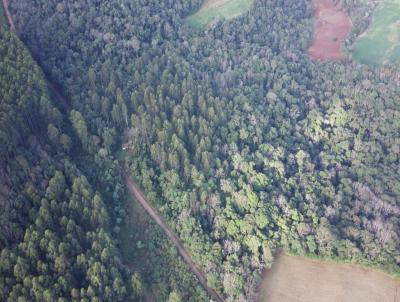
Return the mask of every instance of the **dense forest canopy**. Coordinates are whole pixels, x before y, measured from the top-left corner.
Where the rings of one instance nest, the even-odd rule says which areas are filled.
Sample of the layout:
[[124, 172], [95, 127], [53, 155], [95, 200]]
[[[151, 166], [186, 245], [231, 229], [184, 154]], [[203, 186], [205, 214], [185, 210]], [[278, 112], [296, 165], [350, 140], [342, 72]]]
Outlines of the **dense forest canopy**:
[[[20, 35], [46, 74], [70, 102], [71, 110], [58, 110], [48, 92], [41, 73], [15, 35], [2, 30], [1, 83], [2, 87], [1, 172], [7, 182], [2, 187], [2, 207], [10, 209], [2, 217], [0, 297], [24, 297], [28, 300], [43, 300], [53, 296], [75, 299], [121, 300], [140, 297], [143, 277], [145, 284], [166, 282], [167, 286], [158, 290], [159, 300], [206, 301], [204, 291], [191, 289], [194, 283], [180, 263], [169, 264], [186, 281], [179, 284], [179, 279], [168, 280], [164, 261], [155, 261], [141, 276], [120, 257], [119, 249], [125, 244], [114, 239], [129, 222], [124, 206], [126, 195], [118, 170], [117, 158], [124, 158], [125, 164], [207, 275], [209, 285], [223, 294], [227, 301], [252, 301], [262, 270], [272, 265], [274, 252], [283, 249], [295, 254], [336, 259], [370, 265], [396, 275], [400, 275], [400, 210], [399, 206], [400, 192], [400, 77], [396, 66], [375, 69], [355, 62], [312, 61], [306, 52], [313, 35], [313, 2], [308, 0], [255, 0], [250, 11], [237, 18], [212, 23], [199, 30], [191, 28], [183, 20], [201, 7], [202, 1], [121, 0], [117, 1], [11, 0], [10, 5]], [[353, 35], [366, 26], [359, 16], [372, 8], [357, 0], [343, 2], [354, 22]], [[174, 258], [172, 254], [156, 254], [156, 249], [167, 245], [154, 229], [148, 233], [148, 255]], [[128, 150], [120, 153], [122, 143]]]
[[42, 73], [22, 43], [14, 34], [0, 27], [0, 69], [1, 79], [0, 83], [1, 101], [0, 114], [1, 118], [0, 181], [1, 220], [0, 243], [0, 301], [54, 301], [55, 296], [61, 301], [92, 299], [123, 301], [135, 291], [126, 285], [131, 275], [122, 264], [110, 231], [112, 220], [107, 212], [103, 194], [94, 188], [85, 175], [73, 161], [72, 154], [80, 151], [80, 146], [74, 146], [75, 136], [52, 99]]

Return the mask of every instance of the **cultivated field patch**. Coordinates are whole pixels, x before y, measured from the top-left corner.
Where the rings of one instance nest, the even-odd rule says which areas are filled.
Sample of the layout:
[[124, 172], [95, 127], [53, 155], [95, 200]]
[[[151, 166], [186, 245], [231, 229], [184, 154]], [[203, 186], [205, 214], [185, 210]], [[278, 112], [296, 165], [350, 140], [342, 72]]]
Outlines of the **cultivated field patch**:
[[223, 19], [231, 19], [238, 16], [242, 15], [250, 9], [252, 4], [252, 0], [205, 0], [205, 1], [199, 11], [188, 17], [184, 20], [190, 25], [197, 28], [200, 28], [211, 21]]
[[355, 43], [353, 47], [353, 57], [361, 63], [378, 66], [390, 63], [400, 63], [400, 0], [386, 0], [377, 8], [373, 16], [372, 23], [365, 33], [363, 33]]
[[260, 291], [259, 302], [338, 302], [363, 302], [367, 301], [372, 302], [400, 302], [400, 281], [392, 278], [378, 271], [373, 270], [354, 265], [333, 263], [307, 259], [302, 257], [292, 256], [281, 254], [276, 260], [271, 269], [266, 272]]
[[338, 0], [317, 0], [313, 2], [315, 7], [314, 14], [315, 19], [314, 28], [314, 35], [313, 42], [308, 51], [312, 58], [317, 59], [327, 59], [340, 60], [344, 58], [344, 55], [342, 51], [342, 44], [351, 30], [352, 24], [350, 17], [343, 10]]

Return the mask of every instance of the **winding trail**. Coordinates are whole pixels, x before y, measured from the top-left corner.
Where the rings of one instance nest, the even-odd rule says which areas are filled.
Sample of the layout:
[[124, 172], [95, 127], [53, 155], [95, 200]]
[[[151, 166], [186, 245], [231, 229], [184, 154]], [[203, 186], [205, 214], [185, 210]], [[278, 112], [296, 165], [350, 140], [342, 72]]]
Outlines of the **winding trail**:
[[9, 0], [2, 0], [3, 5], [4, 9], [9, 25], [12, 30], [16, 31], [16, 29], [14, 21], [11, 14], [9, 10], [8, 1]]
[[187, 250], [183, 246], [183, 245], [174, 233], [170, 228], [163, 220], [157, 210], [152, 207], [146, 198], [144, 194], [140, 189], [136, 183], [132, 180], [125, 170], [121, 168], [121, 173], [123, 177], [125, 183], [132, 196], [138, 201], [150, 216], [161, 228], [171, 241], [173, 242], [182, 258], [184, 259], [193, 273], [194, 273], [204, 289], [214, 301], [220, 302], [224, 301], [222, 297], [213, 289], [208, 286], [206, 277], [203, 271], [195, 264]]
[[[172, 242], [173, 242], [182, 258], [186, 261], [190, 269], [196, 276], [203, 288], [214, 301], [219, 302], [224, 302], [223, 298], [213, 289], [208, 286], [206, 277], [203, 271], [195, 264], [190, 255], [183, 246], [175, 234], [163, 220], [158, 212], [152, 207], [139, 187], [129, 176], [123, 168], [121, 168], [121, 173], [125, 182], [125, 183], [131, 194], [143, 207], [153, 220], [157, 223]], [[46, 77], [48, 88], [61, 103], [61, 104], [67, 112], [70, 110], [70, 106], [66, 98], [52, 81]], [[2, 0], [3, 5], [10, 28], [16, 32], [17, 32], [13, 18], [9, 10], [8, 4], [8, 0]]]

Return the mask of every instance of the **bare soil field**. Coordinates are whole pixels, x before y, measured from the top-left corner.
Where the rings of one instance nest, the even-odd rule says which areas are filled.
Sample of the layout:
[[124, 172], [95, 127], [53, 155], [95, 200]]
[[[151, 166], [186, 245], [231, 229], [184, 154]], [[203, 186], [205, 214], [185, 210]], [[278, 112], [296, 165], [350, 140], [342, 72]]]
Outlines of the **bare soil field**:
[[314, 14], [315, 18], [314, 31], [314, 39], [312, 44], [308, 51], [312, 58], [317, 59], [329, 59], [338, 60], [345, 59], [342, 50], [342, 43], [350, 32], [352, 27], [352, 23], [350, 18], [342, 9], [340, 4], [336, 3], [341, 1], [331, 0], [314, 0], [315, 11]]
[[302, 257], [292, 256], [281, 254], [277, 258], [271, 269], [266, 272], [263, 282], [260, 288], [258, 301], [261, 302], [400, 302], [400, 281], [392, 278], [378, 271], [349, 264], [341, 264], [307, 259]]

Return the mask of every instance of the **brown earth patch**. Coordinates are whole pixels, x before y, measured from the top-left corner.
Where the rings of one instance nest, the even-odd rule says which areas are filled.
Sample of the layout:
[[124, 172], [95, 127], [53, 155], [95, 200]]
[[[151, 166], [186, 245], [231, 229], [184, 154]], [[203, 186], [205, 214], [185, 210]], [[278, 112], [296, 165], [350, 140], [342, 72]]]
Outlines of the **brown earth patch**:
[[313, 59], [326, 59], [340, 60], [344, 59], [344, 55], [342, 51], [342, 43], [350, 32], [352, 27], [352, 23], [350, 17], [343, 11], [339, 0], [314, 0], [314, 8], [315, 6], [314, 15], [315, 19], [314, 28], [314, 37], [312, 45], [308, 50], [308, 52]]
[[385, 274], [379, 271], [355, 265], [312, 260], [301, 257], [280, 254], [276, 259], [271, 269], [266, 272], [262, 283], [259, 290], [258, 302], [400, 302], [400, 280], [392, 278]]

